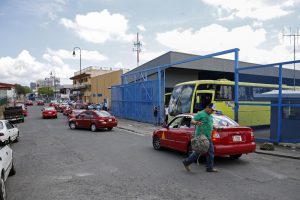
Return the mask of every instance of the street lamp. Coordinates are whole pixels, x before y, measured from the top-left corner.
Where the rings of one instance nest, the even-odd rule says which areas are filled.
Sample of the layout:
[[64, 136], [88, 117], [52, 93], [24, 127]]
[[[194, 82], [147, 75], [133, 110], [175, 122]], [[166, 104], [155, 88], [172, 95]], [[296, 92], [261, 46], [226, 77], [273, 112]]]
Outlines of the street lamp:
[[[81, 80], [80, 82], [81, 74], [81, 48], [79, 47], [74, 47], [73, 52], [73, 56], [76, 56], [75, 50], [78, 49], [79, 49], [80, 53], [80, 70], [79, 81], [79, 85], [81, 85]], [[79, 92], [78, 94], [78, 101], [79, 99]]]

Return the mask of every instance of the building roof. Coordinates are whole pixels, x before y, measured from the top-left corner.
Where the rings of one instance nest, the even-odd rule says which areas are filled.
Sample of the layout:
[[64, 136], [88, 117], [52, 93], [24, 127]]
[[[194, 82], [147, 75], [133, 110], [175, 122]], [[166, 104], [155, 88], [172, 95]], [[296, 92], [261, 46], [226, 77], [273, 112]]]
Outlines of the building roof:
[[[234, 73], [234, 60], [212, 57], [213, 58], [208, 58], [177, 65], [171, 66], [171, 68], [179, 68], [188, 69], [201, 70], [216, 71], [229, 72]], [[190, 54], [170, 51], [130, 71], [124, 74], [127, 75], [131, 74], [145, 70], [151, 69], [163, 65], [170, 64], [189, 59], [199, 56], [199, 55]], [[278, 77], [278, 70], [274, 70], [274, 68], [266, 67], [267, 68], [262, 68], [258, 70], [246, 70], [240, 71], [241, 74], [262, 75]], [[294, 74], [293, 70], [289, 69], [283, 69], [283, 76], [289, 78], [293, 78]], [[239, 68], [247, 67], [252, 66], [258, 66], [259, 64], [245, 62], [239, 61]], [[300, 77], [300, 71], [296, 70], [296, 77]], [[234, 54], [231, 55], [234, 57]]]
[[[257, 99], [263, 99], [261, 100], [270, 99], [278, 99], [278, 90], [272, 90], [272, 91], [264, 93], [258, 94], [254, 94], [254, 98]], [[282, 98], [287, 99], [300, 99], [300, 90], [282, 90]]]
[[15, 87], [15, 85], [14, 84], [0, 83], [0, 89], [10, 89]]

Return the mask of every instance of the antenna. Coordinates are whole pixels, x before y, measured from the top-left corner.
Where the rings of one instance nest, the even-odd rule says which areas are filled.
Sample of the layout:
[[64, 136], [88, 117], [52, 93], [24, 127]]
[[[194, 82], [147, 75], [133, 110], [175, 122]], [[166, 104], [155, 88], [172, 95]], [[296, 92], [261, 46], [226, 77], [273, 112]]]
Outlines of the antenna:
[[[296, 40], [298, 44], [298, 37], [300, 37], [299, 31], [297, 27], [297, 31], [296, 33], [292, 33], [292, 29], [290, 27], [290, 34], [284, 34], [284, 29], [283, 32], [283, 37], [289, 37], [290, 39], [290, 44], [291, 42], [292, 37], [293, 39], [293, 46], [294, 44], [293, 48], [294, 58], [294, 62], [296, 59], [295, 60], [296, 56]], [[295, 73], [296, 71], [295, 66], [295, 62], [294, 65], [294, 73], [293, 77], [294, 81], [294, 90], [296, 90], [295, 85], [296, 87], [295, 77]]]
[[139, 54], [141, 51], [141, 47], [142, 45], [140, 41], [139, 40], [139, 33], [137, 33], [137, 39], [134, 43], [133, 51], [135, 52], [136, 50], [137, 54], [137, 68], [139, 65]]

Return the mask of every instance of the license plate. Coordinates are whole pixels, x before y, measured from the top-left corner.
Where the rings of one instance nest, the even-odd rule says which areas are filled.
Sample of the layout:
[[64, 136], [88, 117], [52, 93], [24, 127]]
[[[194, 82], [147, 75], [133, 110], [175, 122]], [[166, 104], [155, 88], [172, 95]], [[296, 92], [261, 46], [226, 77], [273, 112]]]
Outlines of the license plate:
[[110, 122], [113, 120], [111, 119], [107, 120]]
[[233, 137], [233, 142], [238, 142], [242, 141], [242, 137], [240, 135], [236, 135], [234, 136]]

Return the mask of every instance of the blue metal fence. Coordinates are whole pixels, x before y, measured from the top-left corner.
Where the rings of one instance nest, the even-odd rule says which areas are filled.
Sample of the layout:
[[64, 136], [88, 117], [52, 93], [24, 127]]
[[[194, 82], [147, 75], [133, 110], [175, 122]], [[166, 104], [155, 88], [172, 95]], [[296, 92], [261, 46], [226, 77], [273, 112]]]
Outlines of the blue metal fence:
[[[112, 86], [112, 113], [117, 116], [120, 117], [134, 120], [144, 122], [155, 124], [161, 124], [163, 120], [164, 112], [163, 101], [162, 96], [164, 96], [164, 80], [164, 73], [159, 68], [154, 70], [148, 70], [143, 73], [141, 72], [132, 76], [126, 76], [125, 84], [120, 85]], [[157, 108], [157, 112], [155, 116], [154, 112], [155, 107]], [[153, 77], [152, 80], [149, 80], [149, 75]]]

